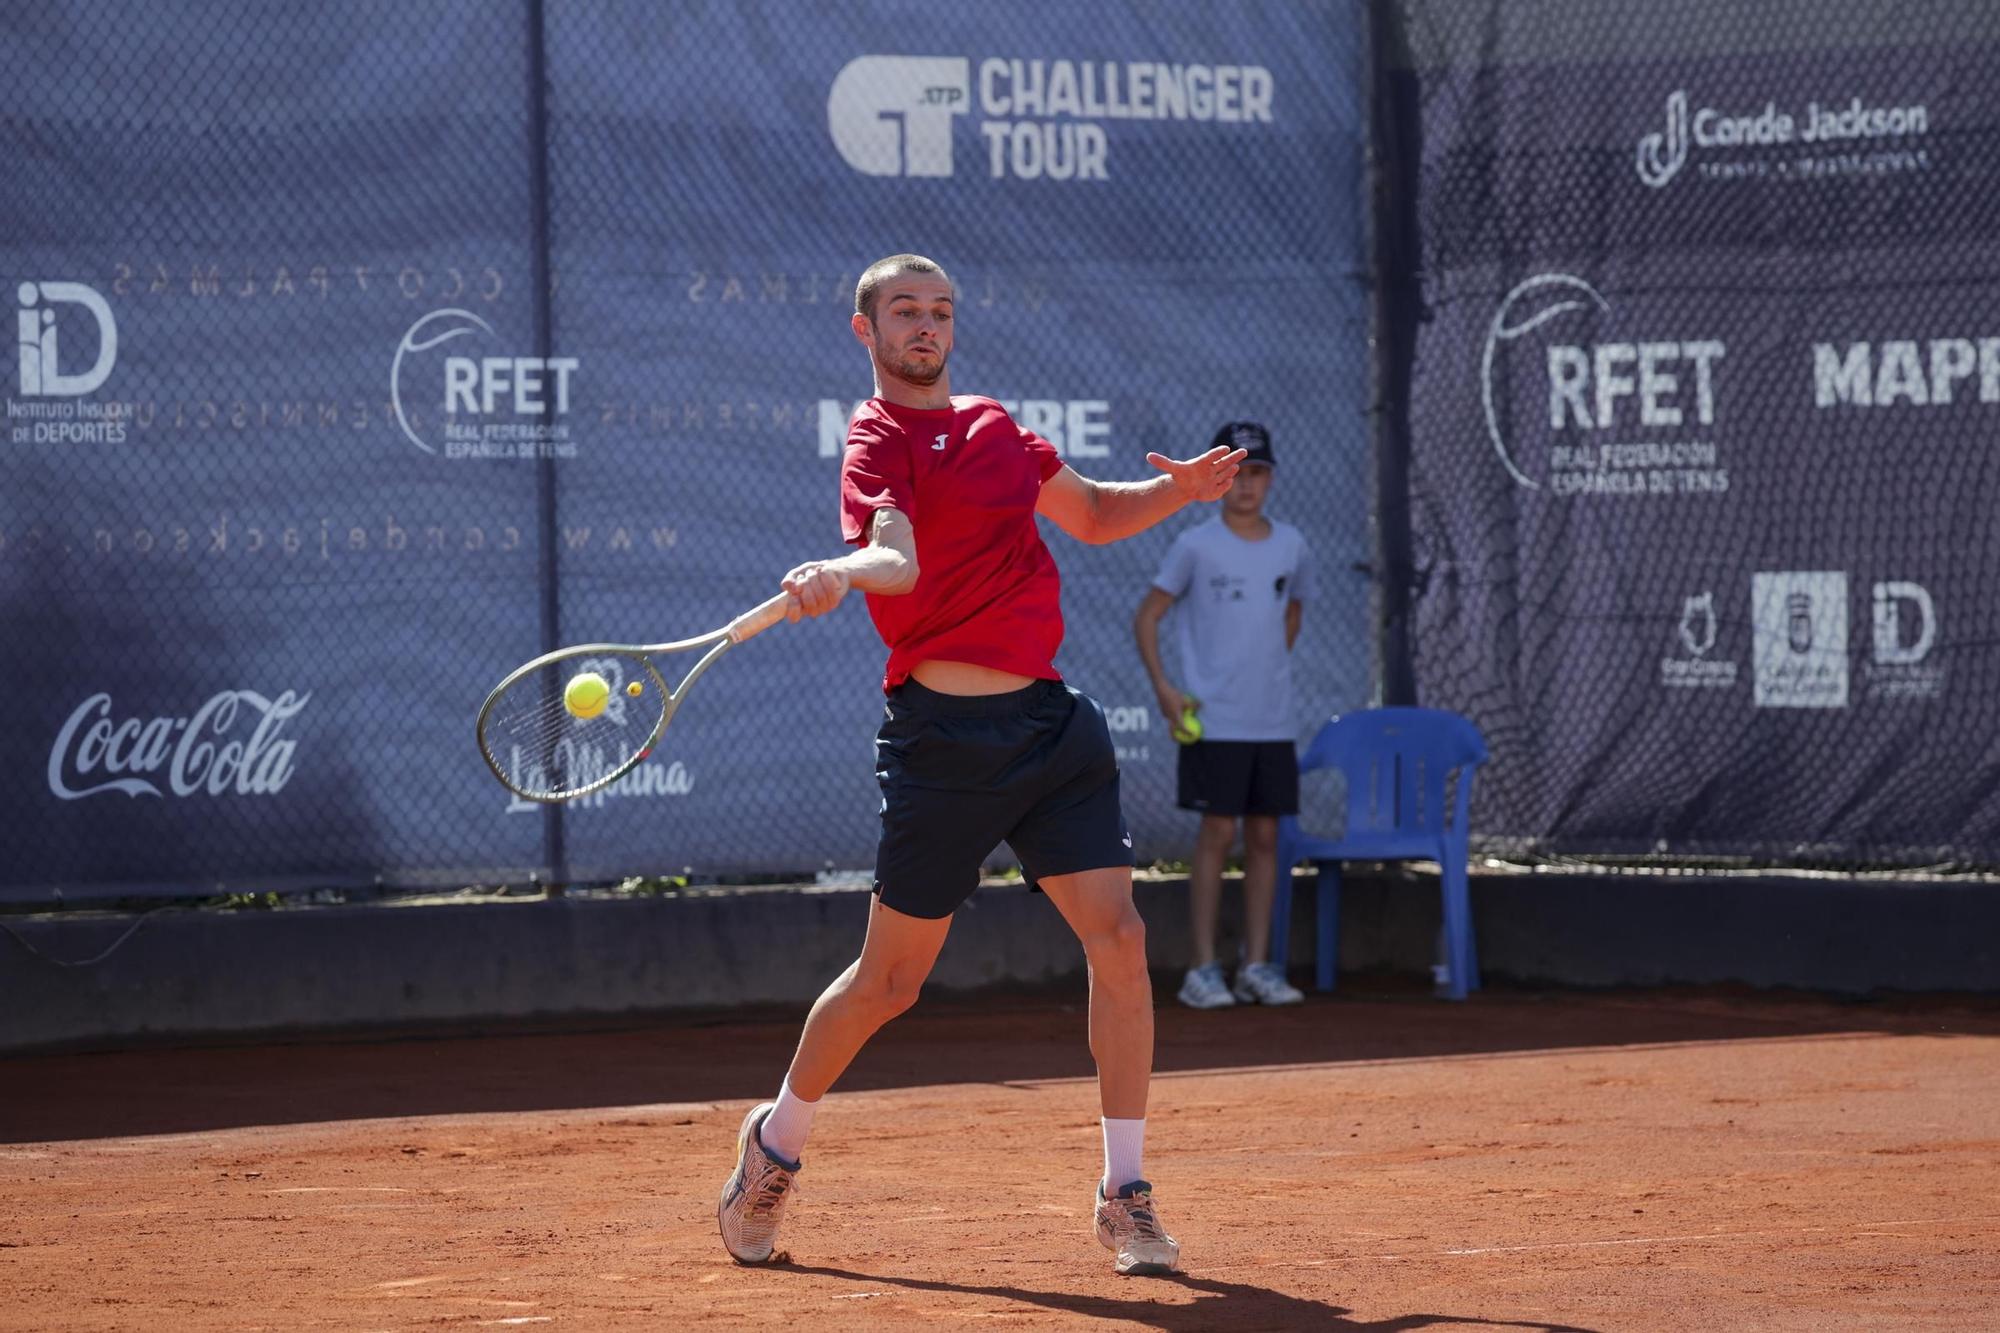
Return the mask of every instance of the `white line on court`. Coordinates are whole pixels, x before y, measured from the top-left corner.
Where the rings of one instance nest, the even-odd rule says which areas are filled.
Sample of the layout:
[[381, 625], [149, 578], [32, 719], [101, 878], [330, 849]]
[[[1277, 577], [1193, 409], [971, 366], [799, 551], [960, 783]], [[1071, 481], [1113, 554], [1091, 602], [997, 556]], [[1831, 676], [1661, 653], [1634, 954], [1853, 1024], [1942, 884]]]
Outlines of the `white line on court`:
[[[1431, 1055], [1207, 1067], [1152, 1071], [1152, 1081], [1336, 1071], [1504, 1060], [1560, 1058], [1694, 1050], [1719, 1046], [1736, 1047], [1814, 1042], [1894, 1039], [1908, 1034], [1855, 1030], [1835, 1032], [1751, 1037], [1719, 1036], [1711, 1039], [1566, 1047], [1538, 1047], [1513, 1050], [1460, 1052]], [[1096, 1083], [1095, 1074], [1036, 1079], [1032, 1078], [1000, 1080], [997, 1086], [1024, 1089]], [[898, 1093], [916, 1090], [909, 1088], [884, 1090]], [[969, 1085], [930, 1085], [943, 1088]]]
[[[1758, 1230], [1540, 1243], [1440, 1250], [1416, 1254], [1386, 1254], [1363, 1256], [1370, 1259], [1392, 1261], [1437, 1257], [1463, 1257], [1503, 1253], [1658, 1244], [1673, 1244], [1819, 1234], [1855, 1235], [1872, 1228], [1934, 1226], [2000, 1222], [2000, 1215], [1975, 1215], [1971, 1216], [1866, 1222], [1840, 1227], [1817, 1226]], [[1315, 1264], [1337, 1263], [1341, 1261], [1327, 1260]]]

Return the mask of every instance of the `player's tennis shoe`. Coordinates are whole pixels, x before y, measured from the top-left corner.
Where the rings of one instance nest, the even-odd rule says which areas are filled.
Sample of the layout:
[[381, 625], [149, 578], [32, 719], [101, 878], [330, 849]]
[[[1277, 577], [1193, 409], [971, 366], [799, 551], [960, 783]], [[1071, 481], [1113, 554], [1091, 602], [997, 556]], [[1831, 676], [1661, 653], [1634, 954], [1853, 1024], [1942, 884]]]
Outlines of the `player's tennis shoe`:
[[761, 1143], [758, 1130], [776, 1103], [765, 1102], [750, 1109], [740, 1128], [736, 1169], [722, 1190], [718, 1210], [718, 1223], [725, 1246], [737, 1263], [760, 1264], [769, 1261], [799, 1163], [786, 1163], [770, 1154]]
[[1233, 989], [1234, 996], [1239, 1002], [1269, 1005], [1289, 1005], [1301, 1003], [1304, 998], [1303, 992], [1288, 982], [1282, 968], [1272, 962], [1245, 964], [1239, 971]]
[[1115, 1270], [1122, 1275], [1167, 1275], [1178, 1269], [1179, 1244], [1160, 1224], [1149, 1183], [1142, 1180], [1124, 1185], [1113, 1198], [1103, 1196], [1101, 1181], [1095, 1192], [1095, 1233], [1101, 1244], [1115, 1252]]
[[1233, 1006], [1236, 1002], [1225, 981], [1220, 963], [1212, 963], [1188, 970], [1177, 998], [1183, 1005], [1197, 1009], [1213, 1009]]

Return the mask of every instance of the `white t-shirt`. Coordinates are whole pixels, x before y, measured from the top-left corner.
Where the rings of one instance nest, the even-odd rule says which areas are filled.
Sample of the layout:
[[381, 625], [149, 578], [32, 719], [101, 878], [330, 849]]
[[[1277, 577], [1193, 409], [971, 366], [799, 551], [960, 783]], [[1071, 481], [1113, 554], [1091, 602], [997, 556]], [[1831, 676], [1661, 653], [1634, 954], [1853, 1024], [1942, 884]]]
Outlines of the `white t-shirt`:
[[1294, 526], [1272, 519], [1270, 535], [1258, 542], [1239, 537], [1217, 516], [1181, 532], [1170, 547], [1153, 585], [1177, 599], [1172, 613], [1182, 689], [1199, 700], [1204, 739], [1247, 741], [1296, 739], [1290, 657], [1285, 640], [1285, 615], [1289, 602], [1309, 600], [1312, 585], [1307, 542]]

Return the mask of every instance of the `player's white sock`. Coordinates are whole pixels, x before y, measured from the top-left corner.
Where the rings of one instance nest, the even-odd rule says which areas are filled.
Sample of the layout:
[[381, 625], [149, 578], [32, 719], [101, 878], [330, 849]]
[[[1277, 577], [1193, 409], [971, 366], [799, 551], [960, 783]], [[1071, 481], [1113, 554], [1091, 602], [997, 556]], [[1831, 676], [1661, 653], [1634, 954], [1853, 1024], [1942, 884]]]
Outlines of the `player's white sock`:
[[1145, 1118], [1131, 1119], [1101, 1118], [1105, 1153], [1105, 1167], [1102, 1189], [1106, 1198], [1111, 1197], [1127, 1184], [1143, 1179], [1142, 1161], [1146, 1123]]
[[802, 1100], [793, 1093], [787, 1078], [782, 1087], [773, 1109], [764, 1120], [760, 1129], [759, 1138], [765, 1150], [787, 1162], [798, 1162], [819, 1102]]

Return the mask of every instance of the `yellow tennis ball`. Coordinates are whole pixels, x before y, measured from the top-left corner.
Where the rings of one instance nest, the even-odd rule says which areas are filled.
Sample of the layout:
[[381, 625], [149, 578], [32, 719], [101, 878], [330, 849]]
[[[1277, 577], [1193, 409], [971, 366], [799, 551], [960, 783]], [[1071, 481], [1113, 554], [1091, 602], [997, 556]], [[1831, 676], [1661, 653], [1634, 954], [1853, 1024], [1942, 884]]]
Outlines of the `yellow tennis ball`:
[[643, 691], [643, 686], [641, 682], [635, 680], [627, 684], [626, 689], [628, 696], [635, 698], [639, 697]]
[[594, 672], [583, 672], [570, 679], [564, 690], [564, 705], [574, 717], [587, 720], [597, 717], [604, 711], [610, 695], [610, 686], [603, 676]]
[[1202, 724], [1197, 713], [1197, 705], [1190, 703], [1183, 710], [1178, 720], [1170, 728], [1173, 738], [1182, 745], [1191, 744], [1201, 739], [1203, 732]]

